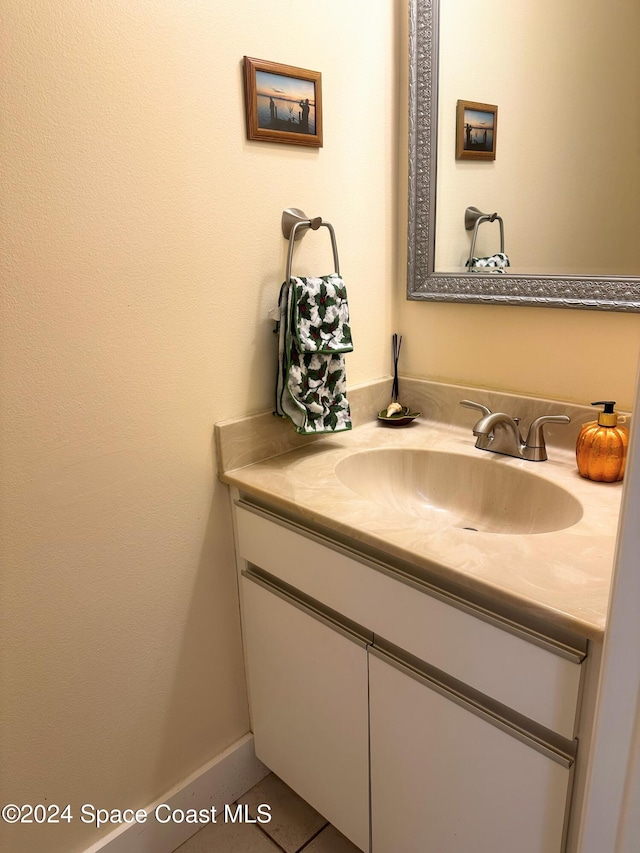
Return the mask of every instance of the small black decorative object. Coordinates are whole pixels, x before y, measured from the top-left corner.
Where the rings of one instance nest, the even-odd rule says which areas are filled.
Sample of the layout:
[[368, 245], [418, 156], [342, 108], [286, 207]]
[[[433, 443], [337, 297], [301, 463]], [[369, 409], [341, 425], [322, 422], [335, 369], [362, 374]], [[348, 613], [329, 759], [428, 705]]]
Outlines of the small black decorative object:
[[394, 371], [394, 375], [391, 393], [392, 401], [388, 407], [378, 413], [378, 420], [388, 425], [401, 426], [409, 424], [421, 414], [417, 412], [410, 412], [409, 408], [398, 403], [399, 388], [398, 367], [400, 352], [402, 344], [402, 337], [394, 333], [392, 339], [392, 351]]

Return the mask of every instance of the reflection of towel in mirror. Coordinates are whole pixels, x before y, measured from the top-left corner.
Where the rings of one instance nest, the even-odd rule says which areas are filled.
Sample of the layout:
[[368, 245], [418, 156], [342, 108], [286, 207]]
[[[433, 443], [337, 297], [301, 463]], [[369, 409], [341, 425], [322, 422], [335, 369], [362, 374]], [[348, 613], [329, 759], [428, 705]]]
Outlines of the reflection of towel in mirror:
[[346, 392], [345, 354], [353, 349], [349, 321], [349, 314], [345, 284], [339, 275], [335, 273], [328, 276], [303, 278], [293, 277], [282, 285], [279, 301], [280, 314], [278, 374], [276, 392], [276, 414], [292, 419], [298, 433], [314, 434], [347, 430], [352, 426]]
[[495, 255], [487, 257], [473, 257], [470, 262], [465, 262], [472, 272], [481, 270], [486, 272], [499, 273], [504, 273], [506, 267], [510, 266], [509, 257], [504, 253], [496, 253]]

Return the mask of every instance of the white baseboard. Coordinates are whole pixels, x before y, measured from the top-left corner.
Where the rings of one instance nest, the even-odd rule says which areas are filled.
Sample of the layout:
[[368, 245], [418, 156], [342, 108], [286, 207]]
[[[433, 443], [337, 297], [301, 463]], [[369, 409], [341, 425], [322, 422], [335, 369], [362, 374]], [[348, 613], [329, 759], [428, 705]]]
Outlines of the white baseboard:
[[[85, 850], [85, 853], [170, 853], [206, 824], [168, 821], [164, 822], [174, 810], [210, 810], [212, 806], [221, 811], [233, 803], [270, 772], [255, 756], [253, 735], [249, 733], [153, 804], [143, 809], [149, 817], [143, 822], [136, 822], [122, 825]], [[155, 812], [157, 807], [165, 804], [170, 808], [162, 808], [159, 812], [161, 819], [156, 819]]]

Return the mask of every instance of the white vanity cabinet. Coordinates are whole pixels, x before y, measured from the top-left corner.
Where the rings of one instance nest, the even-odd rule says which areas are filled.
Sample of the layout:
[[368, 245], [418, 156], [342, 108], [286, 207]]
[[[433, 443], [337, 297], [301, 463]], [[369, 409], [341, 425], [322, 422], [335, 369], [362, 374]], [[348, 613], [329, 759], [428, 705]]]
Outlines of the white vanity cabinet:
[[571, 771], [565, 758], [547, 756], [476, 710], [409, 669], [373, 652], [370, 656], [370, 710], [372, 853], [558, 853], [562, 848], [566, 805]]
[[252, 724], [258, 757], [363, 850], [379, 853], [564, 853], [568, 811], [577, 745], [578, 704], [586, 643], [541, 634], [435, 587], [393, 560], [383, 562], [241, 498], [235, 502], [234, 513]]

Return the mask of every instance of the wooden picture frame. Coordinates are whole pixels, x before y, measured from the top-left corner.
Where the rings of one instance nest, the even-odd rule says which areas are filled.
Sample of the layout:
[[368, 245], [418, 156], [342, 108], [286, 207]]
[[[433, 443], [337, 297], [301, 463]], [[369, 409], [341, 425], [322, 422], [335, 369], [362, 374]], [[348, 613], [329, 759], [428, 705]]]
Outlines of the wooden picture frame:
[[463, 160], [496, 160], [496, 155], [498, 106], [470, 101], [458, 100], [456, 116], [456, 159]]
[[323, 147], [322, 119], [322, 96], [321, 73], [279, 63], [244, 56], [244, 79], [247, 139], [317, 147]]

